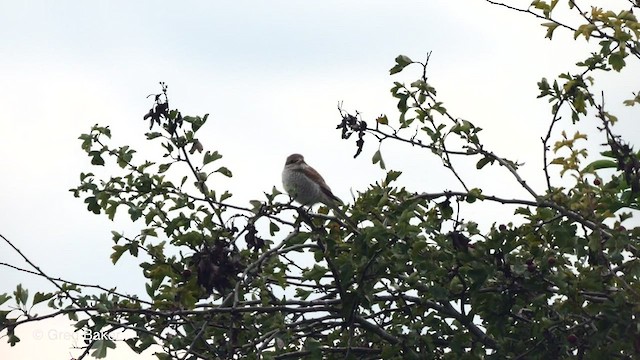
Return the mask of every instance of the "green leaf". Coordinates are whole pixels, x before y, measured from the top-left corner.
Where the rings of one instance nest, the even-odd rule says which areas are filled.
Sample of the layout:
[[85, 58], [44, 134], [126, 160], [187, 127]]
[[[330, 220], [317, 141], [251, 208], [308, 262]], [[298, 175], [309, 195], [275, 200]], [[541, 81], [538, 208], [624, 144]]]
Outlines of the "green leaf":
[[119, 204], [118, 202], [113, 201], [109, 201], [109, 205], [106, 207], [105, 212], [110, 220], [113, 220], [115, 216], [117, 208]]
[[111, 231], [112, 235], [112, 240], [116, 243], [117, 243], [119, 239], [123, 237], [123, 235], [115, 231]]
[[520, 207], [515, 210], [514, 214], [519, 214], [527, 216], [531, 216], [532, 214], [531, 210], [529, 208], [521, 207]]
[[406, 66], [407, 66], [414, 62], [408, 57], [404, 55], [400, 55], [394, 60], [396, 61], [396, 65], [392, 68], [390, 70], [390, 75], [401, 72]]
[[205, 165], [212, 162], [222, 158], [223, 156], [216, 151], [215, 150], [212, 154], [210, 151], [207, 151], [204, 156], [203, 160], [203, 164]]
[[6, 293], [2, 293], [4, 294], [0, 294], [0, 305], [1, 305], [10, 299], [11, 299], [11, 296]]
[[134, 153], [137, 151], [133, 150], [129, 150], [129, 146], [122, 146], [118, 151], [117, 162], [120, 167], [124, 169], [131, 161]]
[[611, 65], [613, 69], [619, 72], [625, 65], [624, 54], [621, 52], [615, 52], [610, 55], [608, 61], [610, 65]]
[[379, 162], [380, 164], [381, 169], [385, 170], [385, 164], [382, 158], [380, 150], [377, 150], [375, 154], [373, 155], [372, 159], [372, 163], [375, 164]]
[[313, 292], [311, 291], [299, 288], [296, 288], [296, 297], [300, 298], [302, 300], [306, 300]]
[[36, 292], [33, 299], [32, 304], [35, 305], [41, 302], [46, 301], [53, 297], [55, 295], [51, 293], [48, 293]]
[[224, 167], [221, 167], [215, 171], [220, 173], [227, 177], [231, 178], [232, 177], [232, 173], [228, 168]]
[[154, 209], [152, 209], [144, 216], [145, 218], [145, 225], [149, 225], [152, 222], [156, 215], [158, 215], [158, 211]]
[[83, 140], [81, 147], [84, 151], [89, 152], [92, 144], [93, 139], [91, 135], [87, 134], [83, 134], [77, 139]]
[[614, 161], [606, 159], [601, 159], [592, 162], [585, 167], [583, 171], [586, 172], [590, 172], [594, 170], [609, 168], [617, 168], [617, 163]]
[[484, 157], [477, 162], [476, 167], [479, 170], [483, 168], [484, 166], [493, 161], [492, 159], [488, 157]]
[[256, 200], [250, 200], [249, 202], [252, 206], [252, 212], [257, 213], [255, 214], [259, 213], [262, 208], [264, 204], [260, 201]]
[[138, 243], [137, 241], [133, 241], [129, 247], [129, 252], [132, 256], [137, 257], [138, 255]]
[[399, 55], [395, 60], [397, 64], [401, 65], [406, 66], [412, 63], [413, 61], [407, 56], [403, 55]]
[[112, 261], [113, 264], [115, 265], [124, 252], [127, 251], [130, 245], [128, 244], [124, 244], [126, 245], [115, 245], [112, 247], [114, 251], [111, 255], [110, 257]]
[[159, 167], [158, 173], [163, 173], [167, 171], [173, 163], [172, 162], [170, 163], [160, 164]]
[[547, 30], [545, 37], [545, 38], [549, 38], [551, 41], [553, 33], [555, 30], [559, 25], [558, 23], [552, 22], [548, 22], [546, 23], [540, 24], [548, 29]]
[[15, 291], [14, 292], [14, 297], [16, 300], [17, 304], [22, 304], [26, 305], [28, 300], [28, 290], [23, 288], [21, 284], [18, 284]]
[[637, 103], [640, 103], [640, 93], [636, 94], [635, 92], [634, 94], [634, 98], [632, 99], [624, 100], [623, 103], [626, 106], [633, 106]]
[[321, 345], [319, 341], [310, 337], [308, 337], [305, 342], [304, 346], [305, 350], [309, 351], [310, 353], [304, 357], [306, 358], [304, 359], [313, 360], [321, 360], [323, 359], [322, 354]]
[[89, 324], [89, 319], [83, 319], [74, 324], [74, 327], [77, 329], [81, 329]]
[[0, 324], [3, 324], [5, 322], [7, 315], [9, 315], [10, 312], [12, 312], [12, 310], [7, 310], [9, 311], [0, 311]]
[[14, 335], [16, 334], [11, 334], [9, 337], [8, 342], [11, 346], [15, 346], [16, 343], [20, 342], [20, 338]]
[[316, 264], [317, 265], [314, 265], [312, 269], [306, 270], [308, 271], [304, 272], [302, 277], [307, 280], [313, 280], [317, 282], [318, 281], [326, 274], [327, 270], [327, 269], [320, 266]]
[[135, 221], [143, 215], [142, 209], [141, 209], [133, 205], [130, 205], [128, 212], [132, 221]]
[[434, 299], [439, 300], [447, 300], [448, 298], [448, 291], [444, 287], [437, 285], [430, 287], [430, 292]]
[[389, 124], [388, 123], [388, 119], [386, 115], [381, 115], [376, 119], [377, 123], [385, 125]]
[[98, 151], [92, 151], [88, 153], [90, 154], [88, 155], [92, 157], [91, 164], [94, 165], [99, 166], [103, 166], [105, 163], [104, 159], [101, 157], [101, 153]]
[[402, 348], [398, 345], [389, 345], [388, 343], [384, 342], [382, 344], [381, 342], [382, 349], [381, 358], [385, 359], [389, 359], [396, 358], [399, 353], [401, 352]]
[[269, 227], [270, 235], [273, 236], [280, 230], [280, 229], [276, 223], [272, 222], [271, 221]]
[[209, 115], [210, 114], [205, 114], [204, 117], [196, 116], [195, 117], [191, 116], [186, 116], [182, 119], [186, 122], [188, 122], [192, 124], [192, 128], [193, 132], [197, 132], [206, 121]]
[[474, 188], [470, 190], [469, 190], [466, 200], [469, 203], [474, 203], [476, 200], [477, 199], [482, 197], [482, 190], [478, 188]]
[[452, 218], [453, 212], [453, 208], [452, 208], [449, 200], [447, 199], [442, 202], [437, 204], [437, 205], [441, 212], [443, 218], [448, 219]]
[[97, 358], [104, 358], [107, 356], [107, 352], [108, 348], [110, 348], [115, 349], [116, 345], [113, 341], [106, 339], [102, 339], [104, 340], [98, 340], [93, 343], [92, 348], [96, 350], [90, 354], [94, 357]]
[[148, 295], [152, 298], [156, 297], [155, 296], [155, 292], [158, 288], [159, 287], [159, 283], [156, 283], [158, 282], [154, 280], [152, 283], [153, 284], [146, 283], [145, 286], [146, 291]]
[[398, 171], [394, 171], [392, 170], [388, 172], [387, 175], [385, 179], [385, 184], [389, 184], [397, 179], [402, 173], [403, 172]]
[[482, 194], [482, 189], [478, 188], [473, 188], [468, 191], [469, 195], [476, 197], [474, 198], [484, 199], [484, 197]]
[[289, 239], [287, 243], [289, 244], [287, 245], [292, 245], [301, 244], [305, 242], [306, 240], [310, 238], [311, 234], [309, 233], [298, 233]]
[[232, 197], [232, 194], [227, 191], [226, 191], [220, 196], [220, 200], [218, 201], [222, 202]]
[[145, 133], [147, 140], [151, 140], [161, 136], [163, 135], [159, 132], [147, 132], [149, 133]]
[[95, 214], [100, 214], [101, 208], [97, 202], [96, 197], [92, 196], [91, 197], [87, 197], [84, 202], [88, 204], [87, 207], [87, 209]]

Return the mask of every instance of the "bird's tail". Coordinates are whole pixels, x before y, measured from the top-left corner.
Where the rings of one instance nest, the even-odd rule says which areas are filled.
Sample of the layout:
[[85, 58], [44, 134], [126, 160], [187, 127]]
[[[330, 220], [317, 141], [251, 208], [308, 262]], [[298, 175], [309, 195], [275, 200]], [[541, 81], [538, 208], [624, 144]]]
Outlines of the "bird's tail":
[[342, 211], [337, 203], [333, 203], [329, 205], [328, 205], [334, 212], [340, 220], [346, 224], [353, 231], [357, 233], [359, 233], [358, 227], [357, 226], [351, 219], [348, 215]]

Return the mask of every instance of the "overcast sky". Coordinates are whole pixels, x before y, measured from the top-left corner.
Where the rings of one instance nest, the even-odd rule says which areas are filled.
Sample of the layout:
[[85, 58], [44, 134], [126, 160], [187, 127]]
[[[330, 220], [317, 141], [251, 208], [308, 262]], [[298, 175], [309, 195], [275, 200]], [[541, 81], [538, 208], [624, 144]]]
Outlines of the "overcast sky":
[[[485, 129], [480, 135], [490, 150], [527, 164], [522, 171], [534, 188], [542, 190], [540, 139], [550, 120], [547, 101], [536, 99], [538, 80], [576, 69], [572, 65], [587, 54], [585, 40], [572, 41], [572, 34], [558, 30], [552, 43], [546, 38], [538, 20], [479, 1], [377, 1], [303, 1], [282, 0], [258, 2], [169, 1], [3, 1], [0, 5], [0, 165], [0, 232], [51, 276], [87, 283], [96, 283], [125, 292], [142, 293], [143, 279], [135, 261], [124, 257], [117, 267], [110, 264], [111, 230], [134, 229], [122, 215], [113, 222], [87, 212], [81, 199], [74, 199], [68, 189], [78, 185], [80, 172], [92, 170], [77, 138], [95, 123], [112, 127], [115, 144], [142, 148], [146, 153], [161, 150], [145, 144], [144, 135], [149, 125], [141, 119], [152, 104], [146, 96], [160, 91], [159, 80], [168, 83], [171, 106], [189, 115], [212, 114], [199, 135], [206, 149], [219, 150], [235, 177], [219, 185], [230, 188], [240, 206], [280, 184], [281, 169], [287, 154], [298, 152], [323, 175], [336, 194], [344, 199], [385, 175], [369, 159], [378, 146], [369, 138], [362, 156], [354, 160], [355, 143], [341, 140], [335, 126], [339, 122], [338, 103], [371, 121], [383, 112], [395, 119], [395, 103], [389, 93], [393, 81], [413, 81], [419, 72], [390, 76], [388, 71], [398, 53], [422, 61], [430, 50], [429, 79], [450, 112]], [[458, 190], [435, 156], [387, 143], [382, 149], [388, 168], [405, 172], [400, 181], [414, 191]], [[0, 342], [0, 358], [35, 359], [46, 353], [49, 358], [63, 359], [79, 353], [70, 341], [59, 338], [70, 331], [60, 319], [16, 331], [23, 341], [14, 349]], [[611, 110], [623, 116], [636, 116], [635, 110], [620, 107], [621, 100], [630, 98], [640, 71], [632, 65], [621, 78], [602, 77], [596, 85], [607, 90]], [[487, 169], [472, 176], [470, 186], [488, 188], [487, 192], [521, 197], [525, 195], [501, 169]], [[2, 266], [0, 293], [12, 291], [21, 282], [33, 292], [53, 289], [40, 280]], [[16, 254], [5, 244], [0, 242], [0, 262], [26, 267]], [[495, 208], [495, 212], [465, 213], [489, 224], [510, 211]], [[622, 122], [620, 129], [632, 140], [637, 140], [638, 125]], [[583, 122], [584, 132], [595, 123]], [[126, 359], [126, 344], [119, 353]]]

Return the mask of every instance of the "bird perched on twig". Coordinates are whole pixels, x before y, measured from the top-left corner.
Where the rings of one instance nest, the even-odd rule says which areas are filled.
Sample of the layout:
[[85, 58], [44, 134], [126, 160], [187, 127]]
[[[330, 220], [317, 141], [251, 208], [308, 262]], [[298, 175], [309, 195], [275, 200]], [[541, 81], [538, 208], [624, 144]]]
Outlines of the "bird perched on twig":
[[282, 178], [284, 189], [295, 201], [305, 206], [310, 206], [317, 203], [321, 203], [332, 209], [336, 213], [350, 226], [357, 231], [357, 227], [351, 221], [339, 208], [339, 205], [343, 204], [342, 200], [335, 196], [321, 175], [312, 167], [305, 162], [303, 156], [299, 154], [293, 154], [287, 157], [282, 174]]

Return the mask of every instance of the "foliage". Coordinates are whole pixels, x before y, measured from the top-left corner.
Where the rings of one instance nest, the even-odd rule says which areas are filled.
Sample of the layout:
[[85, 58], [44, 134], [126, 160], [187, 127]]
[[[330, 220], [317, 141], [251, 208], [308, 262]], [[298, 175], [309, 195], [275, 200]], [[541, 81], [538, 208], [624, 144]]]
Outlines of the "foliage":
[[[640, 228], [629, 225], [640, 200], [640, 154], [611, 129], [619, 119], [605, 109], [604, 98], [590, 92], [599, 72], [623, 71], [629, 60], [640, 58], [638, 38], [640, 27], [632, 11], [609, 11], [595, 7], [585, 12], [574, 0], [567, 3], [584, 21], [574, 28], [553, 17], [558, 1], [535, 1], [526, 9], [488, 1], [542, 19], [549, 40], [561, 28], [594, 44], [595, 50], [572, 71], [539, 82], [540, 97], [548, 100], [552, 109], [548, 131], [543, 137], [545, 190], [534, 190], [519, 173], [521, 164], [488, 150], [481, 140], [481, 128], [454, 116], [441, 102], [427, 76], [427, 64], [399, 55], [391, 75], [418, 68], [422, 74], [412, 83], [395, 82], [390, 93], [397, 99], [398, 117], [382, 115], [370, 123], [343, 110], [339, 129], [344, 140], [357, 133], [356, 156], [360, 155], [366, 139], [401, 142], [431, 153], [458, 179], [459, 190], [428, 193], [395, 186], [401, 171], [389, 170], [386, 176], [358, 194], [355, 203], [345, 208], [359, 228], [353, 231], [323, 209], [317, 214], [295, 206], [275, 188], [248, 206], [232, 204], [230, 192], [210, 186], [216, 177], [232, 177], [219, 151], [206, 150], [197, 135], [208, 118], [186, 116], [170, 108], [165, 85], [145, 119], [151, 121], [147, 139], [160, 145], [163, 162], [138, 159], [133, 147], [111, 145], [111, 129], [97, 125], [79, 139], [93, 166], [117, 165], [122, 169], [106, 179], [84, 172], [72, 194], [83, 199], [89, 211], [113, 218], [118, 211], [144, 226], [136, 236], [113, 232], [113, 264], [125, 256], [138, 257], [146, 280], [146, 296], [125, 295], [102, 287], [99, 295], [85, 295], [87, 287], [47, 276], [33, 263], [35, 272], [56, 286], [55, 292], [31, 294], [19, 284], [13, 294], [0, 294], [0, 305], [11, 300], [13, 309], [0, 311], [1, 328], [12, 346], [19, 341], [13, 330], [22, 324], [66, 314], [79, 328], [108, 334], [125, 329], [136, 333], [125, 343], [138, 353], [154, 345], [159, 359], [407, 358], [634, 358], [640, 356], [640, 266], [638, 244]], [[529, 194], [525, 199], [509, 199], [468, 187], [463, 174], [451, 159], [455, 157], [476, 158], [476, 172], [490, 165], [498, 165]], [[572, 135], [558, 128], [566, 113], [574, 123], [595, 117], [607, 144], [599, 159], [585, 165], [587, 136], [579, 131]], [[466, 205], [512, 204], [518, 208], [510, 221], [497, 221], [487, 230], [459, 217]], [[117, 343], [108, 339], [89, 339], [82, 355], [105, 356]], [[46, 301], [54, 315], [32, 315], [32, 306]], [[385, 169], [383, 154], [379, 147], [371, 161]], [[640, 102], [638, 95], [624, 103], [630, 107]]]

